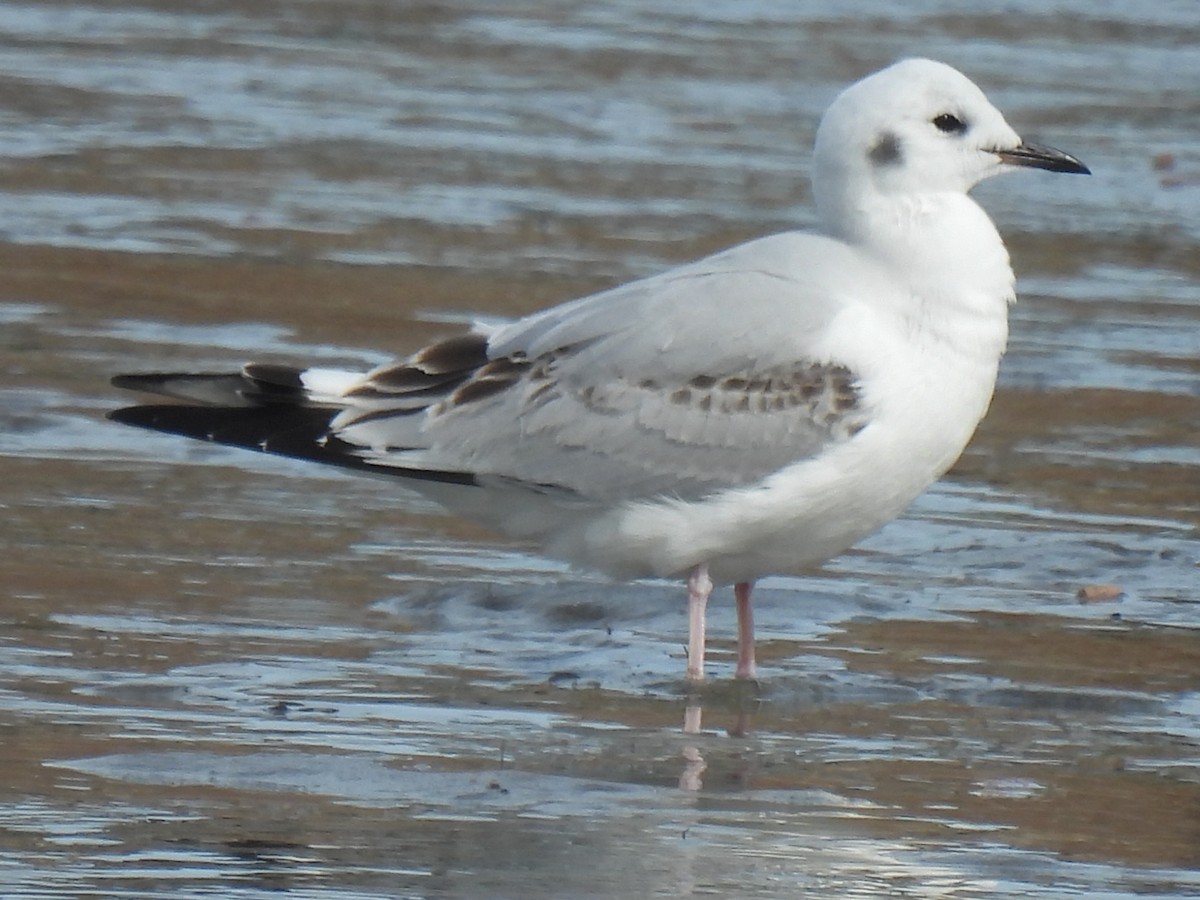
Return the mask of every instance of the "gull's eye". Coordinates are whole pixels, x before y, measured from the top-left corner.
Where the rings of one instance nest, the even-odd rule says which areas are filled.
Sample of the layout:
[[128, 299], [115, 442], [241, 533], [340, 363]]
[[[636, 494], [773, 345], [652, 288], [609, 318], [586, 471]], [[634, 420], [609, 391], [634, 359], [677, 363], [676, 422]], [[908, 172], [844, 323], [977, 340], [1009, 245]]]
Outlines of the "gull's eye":
[[967, 124], [956, 115], [949, 113], [944, 113], [938, 115], [932, 119], [932, 123], [940, 131], [947, 134], [959, 134], [967, 131]]

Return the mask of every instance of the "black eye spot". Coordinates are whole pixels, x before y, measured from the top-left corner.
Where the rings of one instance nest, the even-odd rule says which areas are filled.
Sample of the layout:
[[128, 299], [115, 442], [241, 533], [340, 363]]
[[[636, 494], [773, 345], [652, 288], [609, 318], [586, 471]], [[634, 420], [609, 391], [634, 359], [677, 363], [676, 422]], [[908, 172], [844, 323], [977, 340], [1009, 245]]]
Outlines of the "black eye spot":
[[968, 127], [966, 123], [956, 115], [949, 113], [943, 113], [933, 118], [932, 122], [936, 128], [940, 131], [947, 134], [960, 134], [966, 131]]

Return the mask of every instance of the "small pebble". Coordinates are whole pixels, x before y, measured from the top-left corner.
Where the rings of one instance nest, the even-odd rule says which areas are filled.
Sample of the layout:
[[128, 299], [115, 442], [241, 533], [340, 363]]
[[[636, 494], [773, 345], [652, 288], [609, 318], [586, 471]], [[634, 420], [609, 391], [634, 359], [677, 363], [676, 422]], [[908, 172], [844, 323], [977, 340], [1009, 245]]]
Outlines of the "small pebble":
[[1082, 603], [1104, 602], [1116, 600], [1123, 596], [1124, 592], [1120, 586], [1109, 584], [1092, 584], [1081, 587], [1076, 594], [1077, 600]]

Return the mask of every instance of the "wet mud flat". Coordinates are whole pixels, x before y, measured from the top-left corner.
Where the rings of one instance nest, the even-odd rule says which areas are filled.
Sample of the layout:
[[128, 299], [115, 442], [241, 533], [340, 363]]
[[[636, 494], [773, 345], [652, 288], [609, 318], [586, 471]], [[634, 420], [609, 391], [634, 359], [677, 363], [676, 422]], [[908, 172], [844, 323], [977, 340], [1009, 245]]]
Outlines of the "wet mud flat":
[[[367, 302], [328, 316], [330, 296], [456, 298], [465, 310], [498, 291], [538, 306], [590, 287], [555, 277], [262, 262], [3, 247], [11, 279], [3, 340], [6, 549], [0, 650], [5, 820], [0, 827], [0, 881], [11, 895], [200, 896], [213, 891], [310, 896], [821, 895], [861, 896], [1192, 895], [1199, 889], [1197, 507], [1181, 423], [1198, 412], [1194, 397], [1090, 388], [1007, 388], [960, 468], [899, 523], [805, 579], [770, 579], [761, 590], [762, 681], [752, 686], [732, 682], [732, 604], [713, 600], [714, 681], [691, 694], [683, 683], [684, 598], [677, 584], [613, 585], [502, 544], [388, 483], [120, 429], [101, 418], [120, 399], [104, 380], [130, 364], [236, 365], [253, 346], [272, 356], [370, 364], [383, 327], [411, 346], [447, 327], [412, 307]], [[1122, 436], [1119, 453], [1081, 452], [1100, 432]], [[1114, 583], [1122, 593], [1083, 603], [1081, 586]], [[171, 298], [172, 322], [156, 317], [153, 298]], [[681, 732], [688, 709], [702, 717], [699, 735]], [[1138, 440], [1158, 451], [1137, 459]]]

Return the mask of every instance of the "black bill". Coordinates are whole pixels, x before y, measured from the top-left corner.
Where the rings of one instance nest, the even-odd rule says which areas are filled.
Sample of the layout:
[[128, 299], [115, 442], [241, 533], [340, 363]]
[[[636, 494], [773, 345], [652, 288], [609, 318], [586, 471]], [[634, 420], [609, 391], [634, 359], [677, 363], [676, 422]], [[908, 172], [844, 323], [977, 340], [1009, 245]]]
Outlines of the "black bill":
[[1091, 174], [1090, 170], [1079, 160], [1056, 149], [1029, 143], [1023, 143], [1014, 149], [995, 151], [998, 157], [1005, 163], [1018, 166], [1037, 168], [1053, 172], [1079, 174]]

